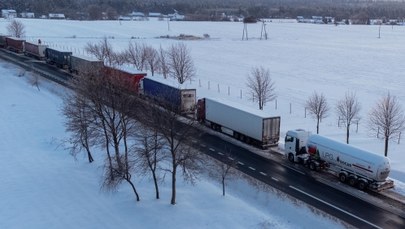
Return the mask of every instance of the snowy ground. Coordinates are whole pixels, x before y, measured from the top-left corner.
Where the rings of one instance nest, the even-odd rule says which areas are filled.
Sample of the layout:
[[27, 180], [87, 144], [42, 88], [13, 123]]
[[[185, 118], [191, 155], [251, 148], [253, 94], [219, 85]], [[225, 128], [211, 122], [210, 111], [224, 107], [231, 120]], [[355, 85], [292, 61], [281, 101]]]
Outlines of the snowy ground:
[[[381, 27], [381, 38], [378, 40], [378, 26], [341, 26], [270, 22], [266, 25], [269, 35], [269, 40], [260, 40], [261, 24], [248, 24], [249, 40], [241, 41], [243, 24], [224, 22], [190, 22], [144, 21], [102, 21], [96, 22], [37, 20], [21, 20], [26, 27], [26, 39], [34, 41], [38, 39], [55, 48], [71, 50], [75, 53], [83, 54], [83, 48], [87, 42], [97, 42], [103, 37], [107, 37], [116, 49], [125, 49], [131, 40], [151, 45], [157, 48], [161, 45], [164, 48], [179, 41], [155, 38], [164, 35], [173, 35], [186, 34], [198, 36], [209, 33], [210, 39], [191, 41], [184, 41], [191, 51], [197, 70], [197, 77], [187, 86], [197, 88], [198, 97], [212, 96], [220, 97], [254, 106], [247, 98], [245, 82], [246, 78], [252, 67], [263, 66], [269, 69], [272, 77], [275, 81], [278, 98], [276, 107], [275, 101], [266, 105], [265, 110], [272, 114], [281, 116], [281, 131], [282, 137], [288, 129], [303, 128], [315, 132], [315, 121], [309, 117], [305, 118], [303, 106], [306, 100], [315, 90], [324, 93], [332, 107], [341, 99], [348, 90], [356, 92], [362, 105], [360, 124], [356, 133], [356, 127], [352, 128], [351, 144], [383, 155], [383, 141], [375, 138], [367, 128], [368, 112], [378, 99], [390, 92], [398, 98], [403, 109], [405, 109], [405, 81], [403, 76], [405, 69], [402, 56], [405, 51], [405, 27], [398, 26], [394, 27], [386, 26]], [[401, 143], [391, 142], [389, 153], [392, 165], [391, 178], [397, 180], [396, 192], [405, 193], [405, 166], [404, 139]], [[323, 120], [320, 128], [321, 134], [342, 141], [346, 138], [344, 128], [337, 126], [338, 120], [332, 108], [329, 117]], [[46, 142], [31, 139], [38, 136], [34, 133], [23, 138], [40, 147], [56, 148], [49, 143], [52, 137], [59, 139], [63, 137], [63, 127], [58, 122], [63, 122], [55, 110], [55, 117], [43, 119], [49, 122], [53, 119], [59, 119], [51, 125], [59, 125], [61, 129], [45, 138]], [[18, 106], [1, 96], [2, 107], [1, 114], [21, 122], [11, 111], [16, 110], [20, 112], [28, 111], [32, 115], [35, 111], [42, 112], [37, 104], [30, 109], [22, 105]], [[28, 115], [23, 118], [34, 125], [32, 131], [40, 131], [46, 128], [32, 120], [34, 117]], [[84, 177], [89, 177], [94, 172], [89, 172], [86, 164], [81, 162], [69, 166], [78, 167], [88, 172]], [[0, 19], [0, 33], [6, 33], [7, 20]], [[72, 160], [64, 151], [56, 160], [67, 161]], [[58, 99], [51, 95], [47, 95], [58, 107]], [[24, 143], [21, 147], [26, 147], [32, 150], [33, 146]], [[117, 198], [114, 196], [107, 196], [100, 194], [104, 198]], [[2, 82], [0, 86], [2, 91], [6, 84]], [[20, 125], [22, 129], [27, 123], [9, 125]], [[19, 134], [26, 133], [17, 128]], [[254, 220], [256, 226], [261, 220]], [[31, 103], [23, 100], [23, 104]], [[27, 93], [23, 90], [19, 94]], [[31, 94], [24, 98], [30, 98]]]

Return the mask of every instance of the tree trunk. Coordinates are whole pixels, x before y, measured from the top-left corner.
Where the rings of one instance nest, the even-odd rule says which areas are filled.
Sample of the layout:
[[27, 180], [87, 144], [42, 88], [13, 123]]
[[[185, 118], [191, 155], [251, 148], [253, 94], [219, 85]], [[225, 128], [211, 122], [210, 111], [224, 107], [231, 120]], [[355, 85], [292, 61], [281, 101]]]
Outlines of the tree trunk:
[[317, 122], [316, 130], [317, 128], [317, 134], [319, 134], [319, 126], [320, 120], [318, 117]]
[[174, 205], [176, 204], [176, 174], [177, 166], [175, 165], [175, 161], [173, 161], [173, 165], [172, 178], [172, 189], [171, 204]]
[[136, 189], [134, 185], [131, 181], [131, 180], [126, 178], [125, 180], [130, 184], [133, 190], [136, 197], [136, 201], [138, 201], [139, 203], [140, 199], [139, 194], [138, 194]]
[[385, 157], [387, 157], [388, 151], [389, 137], [387, 136], [385, 136], [385, 142], [384, 153]]
[[113, 169], [112, 160], [109, 148], [109, 140], [107, 131], [106, 126], [104, 121], [102, 121], [103, 128], [104, 132], [104, 136], [106, 140], [105, 144], [106, 148], [107, 155], [109, 163], [109, 167], [112, 178], [114, 178], [113, 173]]
[[152, 172], [154, 182], [156, 195], [156, 199], [160, 199], [159, 188], [157, 179], [155, 171]]
[[85, 149], [86, 149], [88, 157], [89, 163], [92, 163], [94, 160], [91, 154], [91, 152], [89, 147], [88, 136], [88, 132], [86, 127], [85, 129], [84, 132], [85, 130], [84, 136], [85, 136], [83, 140], [85, 141], [83, 142], [82, 140], [82, 144]]
[[223, 196], [225, 196], [225, 177], [222, 177], [222, 186], [223, 192]]
[[346, 143], [349, 144], [349, 140], [350, 128], [350, 124], [347, 125], [346, 134]]
[[92, 163], [94, 160], [88, 147], [86, 147], [86, 149], [88, 157], [89, 163]]

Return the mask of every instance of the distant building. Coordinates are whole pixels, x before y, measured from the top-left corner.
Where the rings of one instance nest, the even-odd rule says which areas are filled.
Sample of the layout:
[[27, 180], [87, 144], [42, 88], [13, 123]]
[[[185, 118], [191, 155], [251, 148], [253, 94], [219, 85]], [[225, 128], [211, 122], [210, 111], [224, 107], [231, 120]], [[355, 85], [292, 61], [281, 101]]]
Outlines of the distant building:
[[321, 16], [312, 16], [313, 23], [318, 24], [324, 24], [323, 19], [323, 17]]
[[173, 10], [176, 12], [173, 14], [168, 14], [168, 16], [171, 21], [175, 21], [184, 20], [185, 18], [185, 16], [180, 14], [179, 14], [177, 10]]
[[150, 17], [162, 17], [163, 15], [161, 13], [151, 12], [147, 15]]
[[51, 19], [66, 19], [64, 14], [56, 13], [49, 13], [48, 18]]
[[2, 12], [2, 17], [6, 19], [10, 19], [17, 18], [17, 14], [16, 10], [8, 9], [2, 9], [1, 14]]
[[119, 15], [118, 20], [126, 21], [130, 21], [133, 19], [131, 17], [127, 16], [120, 16]]
[[135, 12], [130, 13], [128, 16], [132, 18], [132, 20], [144, 20], [145, 18], [145, 14], [141, 12], [137, 12], [133, 11]]
[[35, 18], [35, 14], [32, 12], [23, 12], [20, 14], [22, 18]]

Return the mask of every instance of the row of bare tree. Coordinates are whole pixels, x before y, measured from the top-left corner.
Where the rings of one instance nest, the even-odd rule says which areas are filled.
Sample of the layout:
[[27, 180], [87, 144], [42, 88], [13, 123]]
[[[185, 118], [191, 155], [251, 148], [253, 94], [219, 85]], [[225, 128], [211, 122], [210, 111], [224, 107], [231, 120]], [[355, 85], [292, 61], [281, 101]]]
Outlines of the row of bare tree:
[[86, 45], [85, 50], [100, 60], [104, 60], [107, 65], [117, 65], [128, 64], [134, 66], [137, 70], [144, 71], [149, 70], [153, 76], [157, 72], [163, 75], [164, 78], [171, 77], [175, 78], [181, 84], [188, 80], [190, 80], [195, 77], [196, 72], [193, 60], [191, 56], [189, 48], [183, 43], [176, 43], [172, 45], [166, 50], [160, 46], [158, 50], [151, 46], [133, 41], [128, 44], [128, 48], [126, 50], [119, 52], [114, 51], [112, 46], [109, 42], [107, 38], [105, 38], [97, 44], [89, 43]]
[[[176, 180], [180, 171], [186, 181], [194, 183], [201, 172], [207, 168], [206, 164], [215, 164], [217, 168], [212, 169], [212, 174], [220, 179], [223, 186], [223, 192], [225, 196], [225, 176], [231, 173], [231, 165], [224, 165], [220, 162], [214, 162], [191, 147], [193, 136], [199, 136], [196, 133], [192, 134], [196, 122], [188, 118], [179, 123], [179, 113], [174, 112], [168, 103], [163, 107], [154, 103], [141, 99], [135, 95], [126, 93], [124, 82], [117, 76], [109, 75], [95, 69], [83, 69], [80, 74], [70, 81], [72, 92], [65, 97], [63, 112], [66, 118], [65, 128], [72, 134], [68, 142], [70, 146], [71, 153], [75, 156], [81, 152], [86, 152], [89, 163], [94, 162], [93, 152], [102, 152], [104, 160], [103, 182], [102, 187], [107, 190], [114, 190], [122, 183], [128, 183], [134, 192], [136, 200], [140, 201], [140, 196], [136, 188], [134, 177], [144, 176], [149, 174], [153, 181], [157, 200], [160, 198], [159, 185], [166, 175], [170, 174], [172, 187], [171, 204], [176, 204]], [[107, 60], [111, 59], [112, 52], [97, 47]]]
[[[405, 128], [405, 116], [403, 111], [397, 98], [389, 93], [380, 99], [371, 110], [369, 114], [368, 123], [369, 129], [378, 136], [378, 132], [382, 132], [384, 137], [384, 155], [387, 156], [388, 152], [389, 140], [398, 138], [401, 133]], [[349, 145], [350, 128], [354, 120], [361, 120], [359, 115], [361, 108], [361, 106], [355, 93], [351, 92], [347, 92], [344, 98], [338, 101], [335, 108], [338, 115], [343, 121], [346, 128], [346, 141]], [[325, 95], [314, 92], [308, 99], [305, 106], [317, 122], [317, 133], [319, 133], [319, 127], [320, 121], [328, 116], [330, 109], [330, 107], [327, 102]]]

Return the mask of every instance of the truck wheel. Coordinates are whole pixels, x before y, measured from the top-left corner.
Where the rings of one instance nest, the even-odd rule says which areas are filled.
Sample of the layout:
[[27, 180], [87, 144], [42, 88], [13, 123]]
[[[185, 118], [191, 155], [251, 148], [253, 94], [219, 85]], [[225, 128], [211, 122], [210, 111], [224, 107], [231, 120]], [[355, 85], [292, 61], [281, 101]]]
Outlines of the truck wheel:
[[294, 162], [294, 155], [291, 153], [288, 154], [288, 159], [290, 162]]
[[311, 162], [309, 165], [310, 170], [316, 170], [316, 166], [314, 162]]
[[363, 190], [366, 188], [367, 184], [365, 181], [360, 180], [358, 183], [358, 189]]
[[356, 185], [357, 181], [358, 180], [354, 177], [350, 177], [348, 181], [349, 185], [354, 186]]
[[339, 180], [343, 183], [345, 183], [347, 179], [347, 177], [345, 173], [340, 173], [339, 176]]

